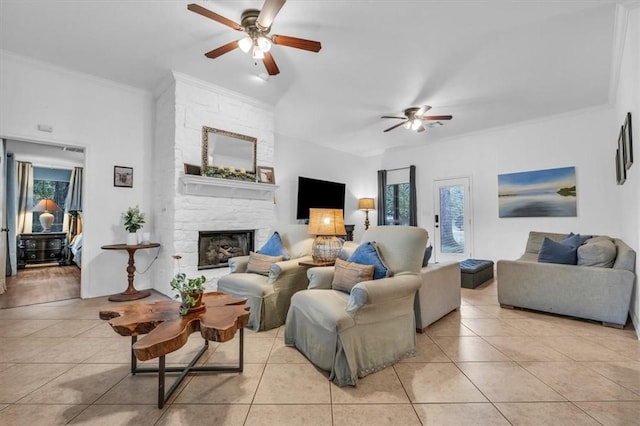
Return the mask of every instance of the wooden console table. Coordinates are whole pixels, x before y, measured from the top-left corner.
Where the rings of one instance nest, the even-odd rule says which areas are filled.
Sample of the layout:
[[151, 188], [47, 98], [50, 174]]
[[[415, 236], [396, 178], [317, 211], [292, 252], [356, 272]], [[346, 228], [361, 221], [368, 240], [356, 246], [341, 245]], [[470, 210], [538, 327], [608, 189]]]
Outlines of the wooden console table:
[[101, 248], [105, 250], [126, 250], [129, 256], [127, 269], [126, 270], [128, 274], [128, 288], [122, 293], [109, 296], [108, 300], [118, 302], [136, 300], [150, 296], [150, 290], [136, 290], [134, 286], [135, 262], [135, 252], [140, 249], [156, 248], [161, 245], [157, 243], [149, 243], [145, 244], [139, 244], [135, 245], [119, 244], [104, 245]]
[[[243, 372], [244, 331], [249, 319], [249, 307], [245, 304], [247, 299], [237, 298], [218, 292], [210, 292], [203, 295], [204, 310], [180, 316], [180, 301], [160, 301], [153, 303], [140, 303], [107, 307], [100, 310], [99, 319], [108, 320], [114, 331], [123, 336], [131, 336], [132, 345], [131, 354], [131, 374], [154, 372], [158, 372], [158, 407], [161, 409], [189, 372], [207, 371], [212, 372]], [[225, 342], [234, 338], [236, 331], [239, 331], [239, 358], [237, 367], [213, 366], [194, 366], [207, 349], [210, 341]], [[204, 345], [187, 366], [181, 367], [165, 367], [165, 355], [179, 349], [185, 345], [190, 334], [199, 331], [204, 340]], [[165, 394], [165, 372], [180, 372], [181, 374]], [[137, 368], [137, 360], [144, 361], [159, 357], [159, 368]], [[137, 335], [147, 334], [138, 341]]]

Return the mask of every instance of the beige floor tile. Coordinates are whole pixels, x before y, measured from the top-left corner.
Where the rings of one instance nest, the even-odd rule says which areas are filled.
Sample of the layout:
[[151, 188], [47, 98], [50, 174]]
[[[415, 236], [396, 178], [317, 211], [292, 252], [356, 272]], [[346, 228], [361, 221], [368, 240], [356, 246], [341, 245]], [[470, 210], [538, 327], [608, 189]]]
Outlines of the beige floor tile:
[[615, 352], [631, 360], [640, 361], [640, 340], [634, 335], [630, 337], [610, 336], [585, 336], [586, 339], [599, 345], [601, 345], [607, 348], [614, 348]]
[[492, 336], [484, 338], [487, 342], [514, 361], [570, 361], [570, 358], [554, 350], [543, 344], [536, 337], [511, 336], [509, 337]]
[[284, 342], [284, 337], [277, 337], [275, 341], [267, 362], [270, 363], [289, 364], [298, 363], [307, 363], [309, 362], [305, 356], [296, 348], [292, 346], [286, 346]]
[[422, 364], [412, 363], [398, 363], [394, 367], [412, 403], [451, 402], [486, 402], [486, 399], [467, 377], [452, 363], [426, 363]]
[[258, 405], [255, 404], [251, 406], [244, 426], [270, 426], [274, 425], [283, 426], [296, 426], [300, 425], [311, 426], [332, 426], [332, 416], [331, 405], [327, 404], [309, 405]]
[[46, 403], [65, 404], [90, 404], [94, 402], [121, 380], [130, 373], [127, 366], [104, 364], [80, 364], [62, 374], [18, 401], [19, 404], [42, 404]]
[[551, 321], [543, 315], [538, 314], [536, 317], [522, 318], [517, 318], [509, 319], [509, 324], [524, 331], [527, 335], [534, 336], [569, 336], [573, 335], [570, 329], [565, 327], [561, 324]]
[[219, 405], [190, 405], [178, 404], [169, 406], [160, 419], [156, 424], [158, 426], [173, 426], [208, 425], [241, 426], [243, 425], [250, 407], [248, 404], [244, 405], [229, 405], [225, 404]]
[[120, 336], [120, 338], [110, 340], [111, 344], [101, 350], [83, 361], [83, 363], [88, 363], [97, 364], [101, 363], [116, 364], [130, 364], [131, 356], [131, 338]]
[[543, 425], [554, 426], [558, 425], [595, 426], [600, 424], [573, 404], [568, 402], [528, 402], [526, 403], [497, 403], [496, 406], [502, 413], [513, 425], [533, 426]]
[[74, 367], [74, 364], [40, 364], [36, 365], [24, 364], [16, 364], [12, 368], [4, 370], [0, 372], [0, 383], [3, 383], [0, 387], [0, 403], [12, 403], [20, 399]]
[[[156, 405], [158, 397], [158, 377], [156, 373], [140, 373], [135, 375], [128, 375], [120, 381], [94, 403], [100, 405]], [[168, 389], [173, 383], [176, 376], [173, 374], [165, 376], [165, 389]], [[180, 387], [167, 403], [169, 403], [174, 399], [176, 394], [190, 381], [191, 377], [189, 375], [183, 382]]]
[[578, 406], [605, 426], [637, 425], [640, 418], [640, 404], [637, 402], [618, 402], [576, 402]]
[[521, 366], [558, 392], [571, 401], [617, 400], [640, 400], [640, 395], [635, 394], [585, 366], [580, 363], [572, 362], [522, 362]]
[[464, 305], [459, 308], [459, 317], [464, 319], [465, 318], [489, 318], [493, 317], [490, 314], [476, 306], [470, 305]]
[[32, 356], [24, 357], [23, 362], [42, 363], [79, 363], [101, 351], [112, 344], [112, 339], [100, 338], [83, 338], [78, 337], [74, 338], [57, 338], [58, 345], [48, 347], [46, 351], [39, 351]]
[[83, 320], [61, 320], [57, 321], [52, 325], [32, 334], [31, 337], [75, 337], [95, 327], [100, 324], [104, 323], [104, 321], [97, 319], [87, 319]]
[[564, 401], [563, 397], [537, 378], [515, 363], [511, 362], [477, 362], [459, 363], [458, 366], [464, 373], [490, 401], [495, 402], [553, 401]]
[[364, 404], [409, 403], [409, 400], [395, 371], [393, 368], [387, 368], [378, 372], [366, 376], [358, 380], [358, 383], [356, 387], [349, 386], [340, 387], [331, 382], [331, 399], [334, 404]]
[[564, 354], [576, 361], [628, 361], [630, 359], [598, 343], [589, 340], [583, 337], [573, 336], [565, 336], [561, 337], [541, 337], [540, 341], [551, 348]]
[[267, 364], [254, 399], [254, 403], [261, 404], [271, 404], [288, 403], [297, 404], [330, 403], [330, 385], [328, 379], [328, 374], [317, 369], [310, 364]]
[[32, 319], [28, 320], [16, 319], [3, 319], [0, 323], [0, 337], [19, 337], [28, 336], [40, 330], [45, 329], [63, 321], [57, 320], [36, 320]]
[[528, 311], [517, 309], [504, 308], [498, 305], [478, 305], [477, 308], [489, 314], [488, 318], [528, 318], [537, 315]]
[[387, 404], [383, 405], [333, 405], [332, 409], [333, 413], [333, 426], [378, 426], [398, 425], [409, 426], [413, 425], [420, 426], [420, 421], [411, 404]]
[[439, 425], [474, 426], [483, 425], [492, 426], [509, 425], [509, 423], [497, 409], [490, 403], [469, 403], [461, 404], [415, 404], [414, 407], [423, 425]]
[[19, 405], [13, 405], [9, 406], [0, 412], [0, 424], [10, 426], [61, 425], [65, 425], [84, 410], [88, 407], [85, 405], [64, 405], [42, 404], [40, 405], [30, 405], [27, 407]]
[[461, 321], [463, 325], [470, 329], [479, 336], [523, 336], [528, 334], [521, 329], [515, 327], [510, 324], [512, 320], [503, 320], [492, 318], [463, 318]]
[[13, 367], [16, 364], [10, 363], [0, 363], [0, 372], [2, 372], [2, 371]]
[[71, 421], [69, 425], [106, 426], [123, 425], [150, 426], [155, 425], [158, 420], [165, 411], [157, 408], [157, 405], [92, 405]]
[[505, 355], [492, 346], [480, 337], [467, 336], [453, 337], [448, 337], [432, 336], [433, 340], [451, 360], [458, 362], [483, 361], [509, 361], [510, 359]]
[[280, 328], [276, 328], [264, 331], [260, 331], [258, 332], [245, 328], [244, 332], [245, 334], [245, 338], [273, 338], [277, 337]]
[[416, 355], [413, 357], [404, 358], [399, 362], [449, 362], [451, 361], [446, 355], [432, 340], [427, 334], [417, 334], [416, 339], [417, 348], [416, 349]]
[[475, 336], [475, 333], [460, 323], [459, 318], [451, 317], [450, 315], [428, 326], [425, 332], [428, 336]]
[[[244, 362], [248, 363], [263, 364], [267, 362], [272, 348], [274, 344], [275, 338], [244, 338]], [[214, 363], [229, 365], [235, 365], [238, 361], [239, 347], [238, 336], [232, 340], [224, 343], [219, 344], [215, 351], [214, 351], [206, 362], [207, 364]]]
[[102, 320], [94, 327], [85, 331], [78, 335], [80, 337], [93, 337], [120, 338], [124, 338], [124, 336], [121, 336], [114, 331], [107, 321]]
[[583, 363], [584, 367], [588, 367], [607, 378], [620, 385], [640, 395], [640, 362], [636, 361], [631, 361], [627, 362], [605, 362]]
[[194, 374], [189, 382], [175, 399], [175, 404], [250, 404], [254, 397], [264, 369], [264, 365], [260, 364], [245, 364], [244, 368], [242, 373], [211, 373], [205, 372]]

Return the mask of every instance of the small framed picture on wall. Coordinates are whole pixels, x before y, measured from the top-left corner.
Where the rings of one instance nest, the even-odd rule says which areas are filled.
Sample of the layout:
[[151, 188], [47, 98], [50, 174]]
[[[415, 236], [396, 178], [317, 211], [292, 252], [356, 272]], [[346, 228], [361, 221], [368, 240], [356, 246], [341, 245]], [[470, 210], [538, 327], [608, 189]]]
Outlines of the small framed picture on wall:
[[114, 187], [124, 187], [133, 188], [133, 167], [114, 166]]
[[275, 178], [274, 169], [273, 167], [259, 166], [257, 168], [258, 180], [260, 183], [264, 183], [275, 184]]

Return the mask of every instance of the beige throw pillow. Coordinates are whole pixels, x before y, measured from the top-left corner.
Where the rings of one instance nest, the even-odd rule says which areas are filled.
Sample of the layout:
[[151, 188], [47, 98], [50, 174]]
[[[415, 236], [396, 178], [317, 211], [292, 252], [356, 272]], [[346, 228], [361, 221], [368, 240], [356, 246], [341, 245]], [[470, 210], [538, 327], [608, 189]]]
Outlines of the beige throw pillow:
[[269, 271], [271, 264], [275, 262], [279, 262], [283, 260], [283, 256], [273, 256], [265, 255], [253, 252], [250, 252], [246, 272], [251, 273], [255, 273], [263, 275], [269, 275]]
[[343, 260], [339, 258], [336, 259], [334, 275], [332, 285], [332, 289], [350, 293], [353, 286], [362, 281], [368, 281], [373, 279], [374, 272], [375, 268], [374, 265], [363, 265]]

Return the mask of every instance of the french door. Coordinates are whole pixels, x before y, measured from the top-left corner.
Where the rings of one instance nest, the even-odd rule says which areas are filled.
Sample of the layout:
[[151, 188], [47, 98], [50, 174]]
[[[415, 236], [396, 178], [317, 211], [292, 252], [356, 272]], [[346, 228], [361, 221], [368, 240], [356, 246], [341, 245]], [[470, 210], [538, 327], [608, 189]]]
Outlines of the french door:
[[465, 178], [446, 179], [434, 181], [434, 188], [435, 234], [431, 241], [434, 247], [436, 261], [461, 260], [472, 257], [472, 238], [473, 234], [471, 216], [470, 178]]
[[5, 215], [6, 197], [6, 147], [5, 140], [0, 138], [0, 295], [6, 291], [7, 253], [8, 249], [7, 244], [8, 238], [7, 219]]

